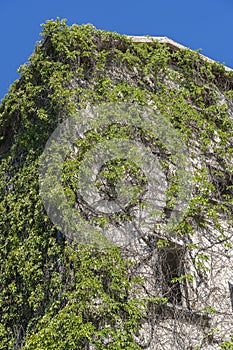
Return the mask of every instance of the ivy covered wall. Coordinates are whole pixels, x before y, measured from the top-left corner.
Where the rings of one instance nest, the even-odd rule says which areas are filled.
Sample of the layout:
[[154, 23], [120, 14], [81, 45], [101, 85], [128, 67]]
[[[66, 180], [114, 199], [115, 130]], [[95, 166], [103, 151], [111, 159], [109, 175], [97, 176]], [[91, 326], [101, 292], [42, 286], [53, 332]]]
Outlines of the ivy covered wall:
[[[42, 40], [36, 47], [28, 63], [20, 68], [20, 79], [12, 84], [0, 107], [0, 246], [0, 277], [0, 349], [142, 349], [142, 344], [137, 336], [142, 322], [148, 315], [148, 304], [164, 305], [168, 300], [165, 295], [140, 292], [148, 282], [136, 273], [135, 261], [123, 258], [127, 254], [117, 247], [104, 251], [91, 246], [70, 241], [60, 234], [47, 215], [39, 193], [38, 164], [47, 140], [57, 125], [79, 110], [105, 102], [126, 102], [155, 108], [170, 121], [188, 148], [193, 172], [193, 194], [183, 219], [176, 228], [174, 234], [177, 240], [183, 241], [193, 267], [189, 275], [177, 277], [190, 283], [192, 288], [207, 286], [211, 291], [215, 286], [211, 279], [212, 256], [217, 254], [230, 256], [232, 237], [232, 173], [233, 147], [232, 140], [233, 118], [233, 72], [225, 72], [224, 66], [203, 61], [197, 52], [186, 50], [175, 51], [159, 43], [134, 43], [125, 36], [98, 30], [91, 25], [77, 25], [67, 26], [65, 21], [55, 20], [43, 25]], [[197, 349], [218, 348], [231, 349], [230, 329], [217, 330], [212, 326], [201, 334]], [[218, 301], [206, 298], [197, 299], [198, 310], [208, 314], [223, 312]], [[153, 235], [163, 236], [164, 241], [155, 241], [154, 246], [158, 249], [169, 243], [169, 238], [161, 228], [155, 227]], [[83, 152], [105, 136], [92, 134], [80, 145]], [[73, 171], [71, 162], [64, 170], [67, 180]], [[115, 128], [104, 131], [111, 134], [110, 138], [118, 137]], [[153, 143], [153, 137], [144, 134], [147, 144]], [[180, 340], [178, 349], [182, 349], [182, 334], [177, 334]], [[169, 159], [165, 159], [164, 165], [169, 173]], [[125, 134], [132, 138], [132, 130], [124, 130]], [[73, 187], [67, 183], [71, 199]], [[152, 250], [149, 238], [145, 243]], [[197, 238], [205, 235], [206, 241]], [[230, 297], [225, 303], [230, 306]], [[160, 349], [166, 348], [162, 343]], [[158, 145], [160, 151], [163, 145]]]

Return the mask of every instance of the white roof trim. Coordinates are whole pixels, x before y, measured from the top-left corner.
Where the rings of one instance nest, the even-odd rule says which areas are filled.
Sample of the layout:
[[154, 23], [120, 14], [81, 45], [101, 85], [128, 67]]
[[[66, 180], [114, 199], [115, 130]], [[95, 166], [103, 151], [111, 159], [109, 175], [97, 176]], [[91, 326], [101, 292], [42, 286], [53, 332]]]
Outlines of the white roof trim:
[[[133, 42], [138, 43], [150, 43], [155, 41], [159, 41], [160, 43], [164, 43], [176, 50], [181, 49], [187, 49], [192, 51], [194, 51], [189, 48], [176, 42], [169, 38], [164, 36], [135, 36], [127, 35], [127, 37], [131, 39]], [[202, 59], [211, 63], [215, 63], [218, 62], [210, 58], [199, 53], [199, 54]], [[233, 69], [224, 65], [226, 71], [233, 71]]]

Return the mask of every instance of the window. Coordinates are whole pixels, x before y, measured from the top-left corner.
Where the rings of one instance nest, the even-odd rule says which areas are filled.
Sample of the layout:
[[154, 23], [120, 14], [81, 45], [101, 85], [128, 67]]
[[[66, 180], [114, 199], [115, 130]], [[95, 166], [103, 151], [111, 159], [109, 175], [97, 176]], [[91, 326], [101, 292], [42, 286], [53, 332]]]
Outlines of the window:
[[228, 283], [230, 294], [230, 296], [232, 308], [233, 311], [233, 284], [229, 282]]
[[188, 285], [186, 279], [182, 279], [182, 281], [174, 281], [174, 279], [178, 278], [185, 275], [185, 250], [182, 246], [175, 243], [170, 242], [169, 246], [161, 247], [157, 247], [157, 259], [156, 274], [156, 278], [158, 285], [159, 293], [162, 297], [166, 297], [170, 304], [182, 306], [190, 308], [189, 303], [189, 298]]
[[161, 265], [163, 278], [162, 279], [162, 291], [163, 295], [167, 298], [170, 303], [175, 304], [173, 303], [180, 305], [182, 304], [182, 300], [181, 287], [179, 282], [172, 282], [172, 278], [173, 279], [182, 275], [181, 270], [182, 269], [180, 255], [178, 251], [174, 249], [164, 249], [160, 251], [161, 256], [162, 254]]

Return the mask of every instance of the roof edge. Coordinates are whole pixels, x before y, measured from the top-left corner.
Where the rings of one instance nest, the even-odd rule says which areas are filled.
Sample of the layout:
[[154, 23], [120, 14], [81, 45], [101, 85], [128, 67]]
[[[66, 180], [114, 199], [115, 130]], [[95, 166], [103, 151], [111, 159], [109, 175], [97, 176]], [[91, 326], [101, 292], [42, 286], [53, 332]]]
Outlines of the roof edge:
[[[195, 51], [169, 38], [165, 36], [141, 36], [125, 35], [129, 38], [134, 42], [137, 43], [152, 43], [156, 41], [166, 44], [172, 48], [174, 50], [186, 49], [187, 50]], [[211, 63], [216, 63], [218, 62], [204, 55], [199, 53], [200, 57], [204, 60]], [[226, 71], [232, 72], [233, 70], [233, 69], [227, 66], [223, 65]]]

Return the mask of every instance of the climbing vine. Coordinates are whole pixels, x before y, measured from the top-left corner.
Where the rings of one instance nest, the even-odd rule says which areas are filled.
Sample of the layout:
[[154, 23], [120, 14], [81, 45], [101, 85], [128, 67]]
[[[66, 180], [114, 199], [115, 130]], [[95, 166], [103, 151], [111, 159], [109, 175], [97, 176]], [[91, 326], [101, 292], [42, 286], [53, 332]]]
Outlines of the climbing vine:
[[[97, 349], [140, 349], [144, 345], [138, 334], [145, 319], [150, 319], [153, 331], [156, 327], [153, 323], [162, 307], [165, 313], [169, 303], [177, 304], [169, 290], [177, 290], [181, 284], [185, 290], [191, 290], [203, 285], [212, 284], [210, 276], [213, 271], [213, 257], [218, 253], [211, 248], [220, 246], [219, 255], [224, 253], [227, 258], [231, 249], [232, 237], [229, 228], [232, 224], [232, 173], [233, 145], [232, 141], [233, 73], [225, 71], [222, 65], [203, 60], [197, 52], [182, 49], [175, 51], [160, 43], [134, 43], [126, 36], [99, 30], [89, 24], [67, 26], [65, 20], [48, 21], [43, 26], [42, 39], [27, 63], [20, 68], [20, 79], [12, 84], [0, 107], [0, 246], [0, 272], [1, 276], [0, 297], [0, 349], [89, 349], [92, 344]], [[157, 261], [167, 254], [166, 248], [175, 249], [161, 223], [143, 241], [145, 252], [140, 253], [114, 248], [110, 251], [101, 251], [92, 246], [78, 245], [63, 236], [50, 220], [45, 211], [39, 193], [38, 164], [47, 140], [57, 125], [80, 110], [103, 102], [121, 102], [154, 108], [171, 122], [188, 148], [192, 165], [193, 183], [192, 195], [182, 220], [173, 233], [176, 241], [184, 241], [183, 250], [177, 253], [177, 259], [189, 257], [192, 267], [178, 276], [168, 276], [163, 278], [172, 277], [163, 293], [152, 292], [148, 285], [150, 278], [143, 275], [141, 267], [149, 266], [147, 270], [154, 274], [151, 261], [156, 257]], [[77, 203], [75, 173], [84, 154], [95, 144], [105, 139], [137, 137], [159, 154], [161, 167], [166, 171], [169, 187], [167, 195], [171, 204], [177, 190], [176, 174], [171, 169], [171, 160], [164, 144], [147, 132], [123, 126], [112, 125], [97, 131], [93, 131], [77, 142], [80, 159], [68, 155], [63, 167], [63, 184], [71, 205]], [[118, 161], [103, 168], [97, 183], [99, 189], [112, 196], [115, 183], [127, 172], [139, 195], [146, 184], [145, 174], [134, 163]], [[206, 315], [220, 312], [219, 305], [210, 305], [210, 300], [193, 292], [193, 302]], [[122, 216], [108, 218], [97, 216], [88, 217], [98, 226], [107, 225], [109, 219], [117, 225], [122, 220], [134, 220], [129, 211]], [[220, 331], [208, 331], [200, 341], [199, 348], [204, 348]], [[232, 345], [220, 335], [216, 342], [224, 349], [230, 349]], [[201, 232], [207, 237], [195, 241], [194, 235]], [[176, 343], [177, 348], [182, 348], [182, 331]], [[178, 312], [173, 310], [173, 318], [180, 322]]]

